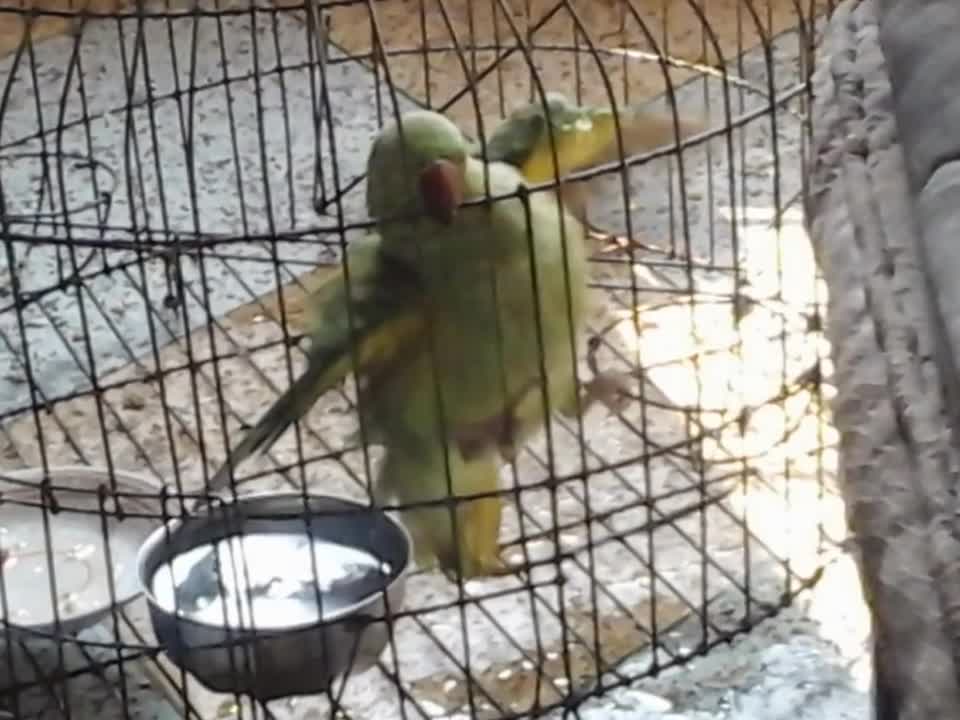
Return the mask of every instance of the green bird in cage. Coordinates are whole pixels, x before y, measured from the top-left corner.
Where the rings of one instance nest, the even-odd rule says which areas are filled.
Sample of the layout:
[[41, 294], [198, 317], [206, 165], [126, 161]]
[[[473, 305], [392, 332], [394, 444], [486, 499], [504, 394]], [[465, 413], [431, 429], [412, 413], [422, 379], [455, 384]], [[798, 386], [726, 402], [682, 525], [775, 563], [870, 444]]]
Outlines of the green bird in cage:
[[[401, 126], [386, 126], [374, 143], [368, 161], [367, 208], [378, 229], [348, 246], [345, 270], [328, 278], [310, 298], [308, 368], [256, 424], [211, 481], [213, 489], [228, 482], [231, 468], [253, 453], [268, 448], [290, 424], [305, 414], [321, 395], [356, 369], [359, 407], [367, 441], [386, 446], [374, 494], [381, 505], [395, 499], [402, 505], [434, 503], [403, 510], [403, 518], [414, 539], [418, 564], [438, 563], [443, 570], [467, 578], [509, 572], [498, 551], [502, 503], [498, 494], [500, 465], [521, 442], [545, 423], [549, 408], [571, 416], [601, 401], [613, 407], [618, 400], [619, 378], [598, 374], [579, 389], [576, 377], [577, 343], [587, 317], [585, 227], [550, 192], [515, 194], [526, 185], [523, 174], [506, 163], [485, 163], [470, 155], [470, 146], [458, 128], [440, 114], [424, 111], [402, 115]], [[452, 518], [446, 499], [458, 496], [482, 496], [457, 504]], [[490, 196], [515, 195], [481, 204], [489, 183]]]

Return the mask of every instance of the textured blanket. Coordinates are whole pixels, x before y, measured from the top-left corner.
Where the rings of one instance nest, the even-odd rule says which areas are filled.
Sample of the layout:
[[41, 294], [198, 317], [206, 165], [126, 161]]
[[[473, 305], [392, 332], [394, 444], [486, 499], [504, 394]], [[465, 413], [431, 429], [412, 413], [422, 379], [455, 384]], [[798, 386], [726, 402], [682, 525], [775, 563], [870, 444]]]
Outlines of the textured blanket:
[[835, 368], [835, 422], [840, 433], [843, 486], [851, 530], [855, 537], [866, 599], [874, 612], [876, 717], [888, 720], [960, 718], [957, 651], [960, 646], [960, 539], [957, 497], [960, 323], [960, 4], [947, 0], [866, 0], [841, 4], [830, 21], [813, 81], [815, 95], [807, 223], [829, 289], [828, 328]]

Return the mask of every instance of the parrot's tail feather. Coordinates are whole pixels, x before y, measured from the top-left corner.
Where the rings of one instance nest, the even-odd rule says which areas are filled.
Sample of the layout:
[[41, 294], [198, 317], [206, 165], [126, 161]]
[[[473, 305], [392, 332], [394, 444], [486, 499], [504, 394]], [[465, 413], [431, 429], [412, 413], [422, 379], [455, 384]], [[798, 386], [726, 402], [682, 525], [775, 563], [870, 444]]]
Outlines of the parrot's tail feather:
[[230, 463], [236, 469], [245, 460], [258, 452], [264, 452], [269, 449], [291, 424], [304, 415], [326, 389], [319, 369], [309, 368], [280, 397], [257, 422], [210, 480], [209, 492], [215, 492], [230, 484]]

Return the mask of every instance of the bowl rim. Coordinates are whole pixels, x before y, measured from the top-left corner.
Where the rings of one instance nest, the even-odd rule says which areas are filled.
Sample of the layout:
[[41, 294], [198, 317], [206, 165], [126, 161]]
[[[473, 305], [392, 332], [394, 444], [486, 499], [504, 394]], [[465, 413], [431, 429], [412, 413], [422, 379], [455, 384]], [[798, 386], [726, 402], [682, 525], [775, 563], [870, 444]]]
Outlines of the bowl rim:
[[[112, 473], [117, 480], [117, 484], [131, 490], [139, 490], [141, 495], [145, 495], [154, 490], [158, 495], [163, 486], [145, 474], [115, 468]], [[89, 465], [50, 465], [47, 470], [52, 480], [58, 475], [104, 480], [110, 477], [111, 471], [105, 467]], [[42, 466], [29, 466], [29, 467], [6, 470], [0, 468], [0, 483], [8, 482], [6, 478], [22, 481], [41, 480], [44, 474]], [[0, 496], [16, 494], [36, 490], [36, 488], [17, 484], [11, 489], [0, 489]], [[95, 490], [76, 487], [60, 488], [66, 492], [73, 492], [86, 496], [95, 494]], [[138, 519], [149, 520], [149, 517], [139, 517]], [[76, 512], [70, 508], [65, 512]], [[137, 495], [134, 499], [141, 499]]]
[[412, 539], [405, 526], [384, 511], [341, 496], [311, 492], [305, 493], [293, 490], [247, 492], [234, 498], [221, 498], [219, 505], [238, 505], [246, 502], [267, 498], [330, 499], [361, 509], [371, 509], [380, 513], [400, 534], [407, 547], [407, 562], [394, 573], [392, 579], [380, 590], [339, 609], [329, 617], [273, 628], [243, 627], [233, 628], [228, 625], [201, 621], [166, 609], [157, 600], [145, 575], [145, 563], [147, 557], [168, 533], [175, 533], [186, 521], [196, 519], [196, 515], [185, 518], [181, 516], [174, 517], [153, 530], [140, 546], [136, 559], [137, 575], [140, 592], [146, 599], [150, 606], [179, 623], [184, 623], [204, 628], [241, 634], [277, 635], [329, 625], [352, 615], [379, 593], [387, 593], [401, 581], [413, 562]]
[[[74, 633], [97, 624], [113, 608], [119, 610], [129, 605], [143, 594], [139, 571], [135, 579], [126, 593], [118, 594], [112, 603], [108, 601], [94, 609], [60, 622], [60, 633], [65, 635]], [[53, 480], [59, 475], [103, 480], [110, 477], [111, 471], [106, 467], [91, 465], [48, 465], [46, 474]], [[162, 487], [145, 474], [114, 468], [112, 474], [120, 484], [143, 491], [155, 490], [159, 492]], [[57, 625], [54, 619], [43, 623], [18, 623], [3, 617], [0, 622], [4, 626], [19, 631], [46, 637], [52, 635], [57, 637]], [[42, 466], [33, 466], [11, 469], [0, 469], [0, 483], [7, 477], [20, 481], [41, 480], [45, 474]], [[3, 492], [10, 495], [29, 492], [39, 492], [39, 488], [19, 486]], [[137, 537], [138, 553], [132, 557], [137, 558], [144, 539]], [[93, 493], [78, 487], [75, 491], [85, 495]], [[151, 522], [149, 518], [139, 517], [133, 518], [144, 523]], [[154, 533], [155, 529], [144, 535], [148, 537]]]

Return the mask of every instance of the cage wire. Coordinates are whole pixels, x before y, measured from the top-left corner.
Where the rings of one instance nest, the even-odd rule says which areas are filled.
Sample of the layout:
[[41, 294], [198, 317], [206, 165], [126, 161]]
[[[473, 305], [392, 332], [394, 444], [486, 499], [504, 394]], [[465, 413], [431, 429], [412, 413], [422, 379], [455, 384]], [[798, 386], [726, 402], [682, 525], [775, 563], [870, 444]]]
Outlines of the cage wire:
[[[643, 4], [621, 0], [396, 0], [317, 3], [41, 2], [23, 5], [0, 0], [0, 278], [0, 420], [4, 490], [0, 503], [0, 599], [4, 618], [1, 707], [8, 717], [373, 718], [585, 716], [617, 691], [706, 652], [776, 613], [819, 578], [836, 526], [833, 436], [826, 410], [829, 369], [821, 326], [823, 291], [800, 221], [809, 65], [826, 5], [745, 0], [722, 7], [686, 0]], [[209, 654], [186, 669], [175, 653], [196, 625], [151, 615], [136, 571], [148, 533], [163, 547], [179, 526], [204, 536], [203, 517], [237, 530], [239, 506], [207, 498], [206, 484], [243, 433], [303, 370], [306, 298], [343, 267], [343, 250], [371, 227], [364, 202], [366, 157], [379, 128], [418, 106], [441, 111], [476, 141], [520, 105], [543, 102], [548, 91], [597, 107], [645, 105], [678, 121], [702, 118], [704, 131], [576, 172], [564, 179], [587, 188], [592, 312], [579, 354], [582, 379], [601, 367], [633, 379], [630, 400], [614, 413], [600, 407], [575, 420], [555, 415], [502, 470], [502, 546], [530, 566], [509, 576], [457, 581], [434, 569], [412, 566], [393, 592], [370, 594], [381, 621], [349, 615], [326, 635], [288, 635], [274, 626], [259, 631], [286, 643], [255, 655], [232, 630], [205, 634]], [[357, 441], [356, 385], [350, 378], [329, 392], [267, 451], [237, 467], [229, 498], [287, 491], [286, 527], [332, 527], [383, 543], [402, 566], [403, 534], [368, 507], [382, 447]], [[328, 689], [306, 695], [270, 697], [318, 677], [336, 665]], [[218, 553], [221, 576], [251, 572], [253, 559]], [[361, 630], [384, 648], [357, 671], [366, 649], [352, 645]], [[314, 504], [309, 523], [306, 493], [336, 496], [361, 507]], [[277, 569], [292, 551], [274, 549], [266, 563]], [[260, 685], [259, 695], [231, 691], [246, 682]], [[279, 513], [268, 498], [257, 517]]]

